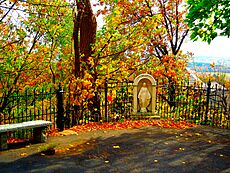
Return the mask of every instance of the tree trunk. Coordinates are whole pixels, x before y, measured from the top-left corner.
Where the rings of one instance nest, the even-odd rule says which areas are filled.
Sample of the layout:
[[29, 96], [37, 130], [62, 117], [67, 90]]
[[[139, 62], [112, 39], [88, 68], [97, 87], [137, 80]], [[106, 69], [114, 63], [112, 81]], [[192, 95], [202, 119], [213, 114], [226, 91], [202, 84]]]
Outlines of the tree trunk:
[[[78, 2], [77, 3], [77, 15], [75, 11], [74, 18], [74, 27], [73, 34], [74, 44], [75, 62], [74, 64], [75, 68], [75, 76], [78, 77], [83, 77], [83, 74], [84, 70], [88, 70], [91, 68], [90, 64], [88, 60], [92, 53], [92, 44], [94, 44], [96, 39], [96, 33], [97, 25], [96, 18], [93, 13], [90, 2], [90, 0], [82, 0]], [[82, 66], [82, 64], [86, 64], [86, 66]], [[84, 62], [86, 63], [81, 63]]]
[[88, 57], [90, 57], [92, 53], [92, 44], [94, 44], [96, 39], [96, 34], [97, 24], [96, 19], [94, 15], [91, 7], [90, 0], [83, 0], [85, 5], [83, 14], [82, 15], [80, 26], [80, 51], [82, 55], [83, 53], [83, 61], [86, 62], [87, 62]]
[[[97, 25], [96, 18], [93, 13], [93, 11], [91, 7], [90, 0], [82, 0], [78, 1], [76, 0], [77, 8], [77, 12], [75, 12], [74, 17], [74, 28], [73, 32], [74, 46], [75, 60], [74, 64], [75, 68], [75, 77], [78, 77], [83, 78], [84, 74], [84, 71], [90, 71], [92, 67], [89, 58], [93, 53], [92, 46], [95, 43], [96, 39], [96, 35]], [[98, 101], [97, 94], [95, 97], [89, 100], [89, 108], [91, 111], [93, 110], [95, 105], [98, 107]], [[97, 78], [97, 74], [96, 73], [92, 74], [94, 76], [91, 82], [94, 84]]]
[[77, 9], [77, 15], [75, 11], [74, 13], [74, 21], [73, 19], [74, 25], [73, 32], [74, 48], [74, 53], [75, 57], [74, 64], [74, 73], [75, 77], [80, 77], [80, 54], [79, 37], [80, 27], [81, 17], [83, 12], [81, 11], [84, 9]]

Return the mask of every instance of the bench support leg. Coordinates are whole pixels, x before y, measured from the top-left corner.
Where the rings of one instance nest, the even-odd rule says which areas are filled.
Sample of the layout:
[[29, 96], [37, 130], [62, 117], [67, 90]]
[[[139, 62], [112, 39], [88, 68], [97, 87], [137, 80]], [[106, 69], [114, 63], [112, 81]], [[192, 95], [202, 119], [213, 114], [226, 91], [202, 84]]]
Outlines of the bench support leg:
[[38, 127], [40, 128], [35, 128], [33, 131], [34, 141], [39, 143], [42, 142], [46, 142], [47, 138], [46, 134], [46, 130], [45, 132], [46, 128], [44, 127]]
[[0, 151], [3, 150], [7, 150], [8, 149], [7, 140], [7, 133], [0, 133]]

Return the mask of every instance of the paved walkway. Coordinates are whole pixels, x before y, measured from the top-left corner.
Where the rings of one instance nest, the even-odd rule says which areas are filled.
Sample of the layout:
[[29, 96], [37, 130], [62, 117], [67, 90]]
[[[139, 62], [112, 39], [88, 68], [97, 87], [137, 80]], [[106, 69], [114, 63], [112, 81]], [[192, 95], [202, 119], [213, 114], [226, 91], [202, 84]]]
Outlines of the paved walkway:
[[[196, 127], [184, 130], [160, 128], [158, 127], [146, 127], [138, 129], [98, 131], [82, 132], [77, 135], [73, 135], [60, 137], [49, 137], [48, 144], [35, 144], [17, 149], [11, 149], [0, 153], [0, 172], [6, 173], [10, 172], [25, 173], [29, 172], [38, 173], [49, 173], [53, 172], [58, 173], [66, 173], [93, 172], [97, 173], [118, 172], [124, 173], [129, 172], [138, 173], [147, 172], [156, 173], [160, 172], [164, 173], [207, 173], [230, 173], [230, 130], [217, 129], [201, 126], [203, 127]], [[37, 154], [40, 149], [46, 146], [54, 144], [55, 142], [57, 151], [55, 155], [50, 156]], [[61, 150], [65, 147], [65, 151]]]

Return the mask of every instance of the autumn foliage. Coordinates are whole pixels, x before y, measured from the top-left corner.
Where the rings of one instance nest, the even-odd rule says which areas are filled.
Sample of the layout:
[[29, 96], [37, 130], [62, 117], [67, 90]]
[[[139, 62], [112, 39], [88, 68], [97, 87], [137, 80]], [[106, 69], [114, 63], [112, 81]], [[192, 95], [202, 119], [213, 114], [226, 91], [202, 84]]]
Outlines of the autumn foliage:
[[[73, 105], [81, 105], [94, 97], [96, 91], [99, 87], [103, 86], [106, 79], [113, 79], [117, 81], [131, 80], [137, 75], [141, 73], [147, 73], [151, 74], [156, 78], [164, 78], [175, 81], [182, 79], [185, 73], [184, 73], [188, 58], [180, 49], [188, 30], [187, 26], [184, 22], [184, 16], [186, 11], [179, 8], [182, 4], [182, 0], [152, 1], [144, 1], [140, 0], [130, 1], [119, 1], [101, 0], [97, 3], [92, 5], [89, 0], [73, 1], [66, 2], [60, 0], [53, 2], [45, 0], [39, 1], [19, 1], [1, 2], [0, 23], [1, 34], [0, 39], [0, 55], [1, 79], [0, 88], [1, 92], [0, 96], [8, 97], [14, 94], [18, 90], [43, 87], [56, 87], [61, 82], [65, 87], [70, 89], [70, 98]], [[105, 23], [96, 31], [97, 22], [92, 10], [95, 6], [100, 8], [95, 15], [102, 15]], [[2, 112], [8, 103], [7, 99], [2, 102], [0, 109]], [[13, 13], [18, 14], [13, 17]]]
[[[71, 60], [71, 32], [67, 31], [72, 27], [70, 21], [70, 11], [65, 9], [67, 3], [62, 1], [48, 2], [46, 0], [36, 1], [27, 0], [29, 1], [1, 1], [0, 16], [0, 93], [0, 97], [3, 97], [0, 103], [0, 113], [4, 111], [6, 108], [11, 109], [15, 106], [10, 104], [9, 97], [13, 96], [18, 92], [22, 92], [26, 90], [31, 90], [39, 88], [47, 89], [51, 87], [55, 87], [60, 81], [64, 81], [64, 79], [68, 79], [70, 69], [72, 65], [68, 62]], [[66, 66], [64, 67], [63, 62]]]
[[185, 69], [189, 56], [183, 53], [180, 49], [188, 32], [188, 28], [184, 20], [186, 12], [186, 8], [181, 8], [183, 1], [179, 0], [170, 0], [164, 1], [160, 0], [154, 1], [144, 1], [140, 0], [130, 1], [116, 1], [104, 0], [99, 3], [104, 5], [104, 8], [97, 13], [104, 15], [105, 24], [99, 32], [95, 47], [96, 51], [94, 57], [99, 60], [99, 64], [105, 64], [105, 67], [100, 67], [103, 71], [105, 73], [107, 78], [111, 78], [119, 80], [135, 76], [141, 73], [149, 73], [158, 79], [163, 77], [171, 81], [178, 81], [184, 77], [185, 73]]
[[[24, 92], [25, 90], [57, 88], [59, 82], [66, 91], [66, 98], [70, 100], [69, 105], [74, 107], [74, 109], [78, 106], [86, 107], [93, 102], [96, 94], [104, 85], [106, 81], [111, 80], [118, 82], [133, 80], [138, 74], [147, 73], [152, 74], [154, 78], [159, 79], [165, 78], [167, 82], [178, 82], [184, 78], [186, 74], [186, 68], [189, 56], [181, 51], [181, 47], [188, 32], [188, 27], [184, 21], [186, 13], [182, 0], [158, 0], [154, 1], [148, 0], [121, 1], [101, 0], [97, 3], [92, 5], [89, 0], [55, 1], [39, 0], [30, 0], [26, 1], [1, 1], [0, 18], [0, 69], [0, 97], [4, 98], [0, 101], [0, 114], [6, 110], [10, 111], [15, 109], [16, 105], [11, 105], [9, 97], [15, 96], [17, 92]], [[104, 22], [97, 31], [97, 22], [95, 16], [102, 15]], [[95, 7], [101, 7], [94, 15], [92, 9]]]

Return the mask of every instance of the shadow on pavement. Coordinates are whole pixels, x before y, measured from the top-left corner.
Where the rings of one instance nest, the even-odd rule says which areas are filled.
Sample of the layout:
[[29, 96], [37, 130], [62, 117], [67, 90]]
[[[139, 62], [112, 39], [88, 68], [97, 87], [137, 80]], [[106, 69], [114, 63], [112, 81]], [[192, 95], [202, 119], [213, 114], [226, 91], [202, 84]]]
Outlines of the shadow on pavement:
[[36, 154], [25, 157], [9, 163], [0, 163], [1, 172], [15, 172], [19, 173], [30, 172], [36, 173], [40, 172], [44, 173], [53, 172], [57, 173], [62, 172], [68, 173], [73, 172], [129, 172], [165, 172], [169, 173], [174, 172], [186, 173], [191, 172], [207, 172], [212, 173], [220, 172], [224, 173], [230, 172], [230, 131], [219, 129], [214, 130], [210, 128], [193, 128], [185, 130], [167, 129], [163, 129], [156, 127], [147, 127], [139, 129], [134, 133], [123, 133], [115, 136], [92, 138], [80, 146], [71, 148], [66, 153], [49, 156], [41, 156], [40, 154]]

